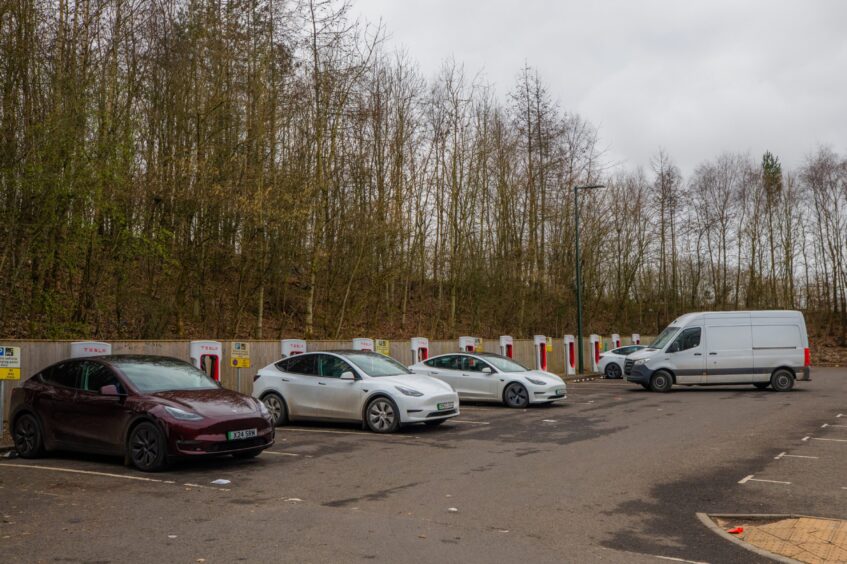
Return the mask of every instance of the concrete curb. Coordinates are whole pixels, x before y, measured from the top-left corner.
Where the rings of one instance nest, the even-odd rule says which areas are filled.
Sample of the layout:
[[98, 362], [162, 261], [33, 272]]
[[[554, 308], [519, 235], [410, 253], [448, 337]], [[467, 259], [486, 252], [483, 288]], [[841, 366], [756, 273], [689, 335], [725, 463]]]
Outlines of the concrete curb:
[[800, 518], [803, 517], [819, 519], [823, 518], [802, 515], [790, 514], [708, 514], [700, 512], [695, 514], [703, 524], [721, 537], [742, 547], [747, 550], [778, 562], [789, 564], [803, 564], [798, 561], [781, 555], [775, 554], [747, 543], [726, 532], [715, 523], [712, 518], [758, 520], [766, 520]]

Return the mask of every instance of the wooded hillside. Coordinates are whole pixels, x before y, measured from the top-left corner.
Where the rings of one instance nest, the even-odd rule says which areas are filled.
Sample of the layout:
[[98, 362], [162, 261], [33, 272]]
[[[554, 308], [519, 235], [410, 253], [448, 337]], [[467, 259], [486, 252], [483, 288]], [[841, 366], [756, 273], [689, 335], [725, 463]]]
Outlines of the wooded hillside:
[[446, 61], [437, 76], [423, 76], [409, 56], [385, 50], [381, 28], [349, 19], [350, 5], [335, 1], [251, 0], [3, 0], [0, 4], [0, 334], [6, 337], [162, 338], [175, 336], [344, 338], [359, 334], [397, 338], [420, 334], [435, 338], [469, 334], [559, 335], [575, 331], [573, 185], [603, 182], [607, 187], [580, 195], [586, 327], [591, 331], [649, 332], [689, 310], [786, 307], [806, 309], [818, 334], [835, 334], [843, 344], [847, 319], [847, 158], [813, 146], [804, 167], [788, 172], [774, 155], [709, 154], [688, 179], [673, 164], [673, 140], [642, 168], [610, 167], [595, 126], [559, 105], [533, 67], [518, 69], [508, 97], [503, 97], [459, 61]]

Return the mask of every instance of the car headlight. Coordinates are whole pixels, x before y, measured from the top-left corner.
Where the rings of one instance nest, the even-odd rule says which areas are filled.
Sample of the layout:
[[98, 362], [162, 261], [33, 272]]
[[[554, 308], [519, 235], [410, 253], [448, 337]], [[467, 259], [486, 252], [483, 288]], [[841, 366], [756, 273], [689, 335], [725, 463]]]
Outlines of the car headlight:
[[167, 413], [176, 419], [181, 420], [191, 421], [195, 421], [202, 420], [204, 417], [196, 413], [191, 412], [177, 408], [169, 406], [165, 406], [164, 408]]
[[640, 359], [635, 361], [634, 360], [634, 365], [637, 366], [644, 365], [647, 361], [647, 359]]
[[525, 378], [531, 383], [538, 386], [543, 386], [547, 385], [547, 382], [533, 378], [529, 377]]
[[419, 397], [423, 396], [423, 393], [417, 390], [403, 386], [395, 386], [395, 388], [403, 394], [407, 396], [415, 397]]
[[261, 415], [265, 417], [269, 417], [270, 413], [265, 405], [262, 401], [257, 401], [259, 411]]

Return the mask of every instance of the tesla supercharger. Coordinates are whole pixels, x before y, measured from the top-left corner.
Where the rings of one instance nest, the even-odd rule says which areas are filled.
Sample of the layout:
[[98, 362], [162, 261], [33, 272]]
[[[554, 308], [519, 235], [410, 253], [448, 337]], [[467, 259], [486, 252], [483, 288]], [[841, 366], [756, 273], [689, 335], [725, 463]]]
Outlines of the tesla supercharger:
[[611, 349], [616, 349], [621, 347], [621, 338], [619, 334], [612, 334], [611, 337]]
[[70, 358], [81, 358], [97, 356], [111, 355], [112, 348], [110, 343], [91, 341], [85, 341], [83, 342], [75, 342], [71, 343], [70, 348], [71, 351]]
[[353, 350], [362, 351], [367, 351], [371, 352], [375, 351], [373, 339], [367, 338], [354, 338], [352, 341], [352, 346]]
[[459, 339], [459, 347], [460, 351], [465, 352], [479, 352], [481, 341], [482, 340], [476, 337], [466, 336], [461, 336]]
[[576, 375], [576, 355], [577, 353], [575, 345], [575, 339], [573, 335], [564, 335], [564, 350], [566, 374], [571, 375]]
[[307, 352], [307, 345], [305, 340], [299, 339], [285, 339], [280, 341], [281, 345], [281, 354], [283, 358]]
[[411, 347], [413, 358], [413, 362], [416, 363], [427, 360], [429, 355], [429, 342], [427, 338], [421, 337], [415, 337], [411, 339]]
[[221, 376], [220, 372], [221, 362], [223, 355], [223, 348], [221, 343], [216, 341], [192, 341], [190, 344], [190, 357], [193, 365], [203, 371], [214, 380], [219, 382]]
[[640, 345], [641, 340], [640, 338], [640, 334], [634, 332], [631, 336], [631, 344], [636, 345]]
[[513, 340], [512, 336], [500, 336], [499, 340], [500, 346], [500, 354], [509, 358], [513, 358]]
[[534, 340], [535, 356], [536, 362], [536, 370], [547, 371], [547, 356], [548, 338], [543, 335], [535, 335]]
[[596, 334], [591, 334], [589, 338], [591, 354], [591, 372], [599, 372], [599, 366], [602, 342], [602, 340], [600, 336]]

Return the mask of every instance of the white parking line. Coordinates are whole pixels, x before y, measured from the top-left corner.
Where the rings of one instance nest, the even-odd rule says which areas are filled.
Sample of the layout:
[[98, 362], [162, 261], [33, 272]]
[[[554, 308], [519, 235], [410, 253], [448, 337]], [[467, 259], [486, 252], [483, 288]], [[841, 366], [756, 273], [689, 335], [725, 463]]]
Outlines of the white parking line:
[[840, 418], [844, 416], [844, 414], [840, 413], [836, 415], [836, 418]]
[[797, 458], [812, 459], [816, 459], [820, 458], [816, 456], [796, 455], [788, 454], [786, 452], [782, 452], [773, 459], [778, 460], [785, 457]]
[[280, 452], [266, 450], [263, 454], [268, 454], [281, 456], [298, 457], [302, 455], [296, 453]]
[[44, 470], [69, 473], [92, 475], [96, 475], [131, 480], [160, 483], [174, 484], [174, 481], [166, 480], [144, 477], [94, 471], [57, 467], [36, 465], [7, 463], [0, 463], [0, 466]]
[[762, 479], [757, 479], [753, 477], [756, 475], [749, 475], [744, 478], [737, 483], [744, 484], [751, 481], [780, 484], [786, 485], [790, 485], [792, 482], [772, 480]]
[[805, 442], [809, 440], [812, 437], [808, 436], [806, 436], [802, 439], [801, 440]]
[[821, 428], [833, 427], [836, 428], [847, 428], [847, 425], [829, 424], [826, 423], [821, 426]]
[[484, 422], [467, 420], [463, 420], [451, 419], [450, 422], [457, 423], [469, 424], [486, 425], [490, 425], [490, 422]]
[[[321, 429], [293, 428], [292, 427], [285, 427], [281, 428], [277, 428], [277, 433], [301, 432], [314, 433], [337, 434], [355, 435], [364, 438], [378, 438], [379, 436], [375, 434], [362, 431], [345, 431]], [[404, 439], [419, 439], [419, 436], [397, 434], [393, 434], [388, 437], [383, 437], [381, 438]]]
[[813, 437], [812, 440], [824, 441], [837, 442], [847, 442], [847, 439], [839, 439], [821, 438]]

